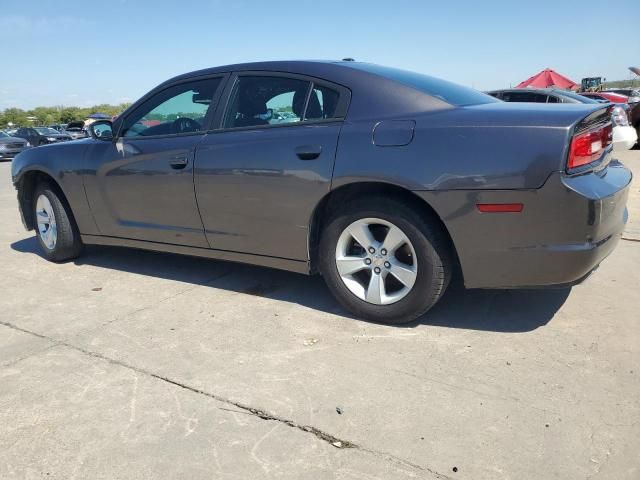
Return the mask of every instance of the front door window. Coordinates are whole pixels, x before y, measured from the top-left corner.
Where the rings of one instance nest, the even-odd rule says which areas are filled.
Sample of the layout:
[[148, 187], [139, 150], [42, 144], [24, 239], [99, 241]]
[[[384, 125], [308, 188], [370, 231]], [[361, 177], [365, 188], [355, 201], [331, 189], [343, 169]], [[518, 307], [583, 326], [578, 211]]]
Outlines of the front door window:
[[221, 82], [221, 78], [205, 79], [176, 85], [158, 94], [143, 104], [130, 115], [125, 122], [121, 135], [125, 137], [141, 137], [190, 134], [206, 130], [207, 114], [213, 111], [213, 105], [217, 90]]

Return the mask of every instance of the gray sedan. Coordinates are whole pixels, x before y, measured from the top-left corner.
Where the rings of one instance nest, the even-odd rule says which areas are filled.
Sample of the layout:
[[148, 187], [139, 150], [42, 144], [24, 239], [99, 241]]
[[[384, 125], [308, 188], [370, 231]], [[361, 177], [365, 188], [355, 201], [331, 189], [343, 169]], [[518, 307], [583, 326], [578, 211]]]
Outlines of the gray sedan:
[[5, 132], [0, 130], [0, 160], [9, 160], [14, 158], [18, 154], [30, 146], [29, 142], [21, 138], [16, 137], [12, 136]]
[[[584, 279], [615, 248], [627, 218], [626, 201], [632, 174], [612, 156], [610, 106], [601, 104], [509, 104], [469, 88], [421, 74], [353, 61], [324, 62], [290, 61], [233, 65], [184, 74], [159, 85], [113, 121], [97, 121], [89, 127], [91, 138], [37, 147], [18, 155], [11, 168], [25, 228], [34, 229], [45, 257], [59, 263], [80, 256], [84, 244], [119, 245], [255, 264], [309, 274], [321, 274], [337, 300], [357, 317], [385, 323], [407, 323], [428, 310], [441, 298], [454, 274], [459, 274], [468, 288], [511, 288], [574, 284]], [[272, 112], [286, 112], [291, 121], [283, 122]]]

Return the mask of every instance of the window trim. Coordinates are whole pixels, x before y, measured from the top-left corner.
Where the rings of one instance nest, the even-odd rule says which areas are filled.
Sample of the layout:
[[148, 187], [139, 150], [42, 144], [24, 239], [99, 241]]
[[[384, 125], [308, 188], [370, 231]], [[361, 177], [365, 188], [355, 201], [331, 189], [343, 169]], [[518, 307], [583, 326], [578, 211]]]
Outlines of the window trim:
[[[117, 133], [114, 137], [114, 141], [119, 140], [135, 140], [158, 139], [205, 135], [210, 129], [212, 124], [212, 120], [221, 106], [220, 101], [227, 85], [230, 73], [216, 73], [216, 74], [197, 76], [181, 79], [168, 84], [164, 84], [149, 92], [137, 102], [121, 117], [117, 119], [119, 123], [117, 127]], [[213, 109], [209, 108], [204, 118], [202, 130], [195, 132], [141, 136], [135, 136], [127, 137], [123, 136], [123, 130], [127, 120], [148, 102], [157, 96], [170, 89], [183, 84], [216, 79], [221, 78], [221, 82], [212, 100], [213, 105]]]
[[[214, 133], [257, 130], [264, 130], [276, 128], [289, 128], [310, 125], [343, 123], [346, 117], [351, 98], [351, 91], [346, 87], [315, 77], [291, 72], [252, 70], [233, 72], [228, 80], [224, 90], [223, 97], [218, 105], [224, 108], [219, 108], [207, 133]], [[239, 78], [245, 76], [280, 77], [305, 81], [309, 83], [309, 87], [305, 101], [303, 118], [300, 122], [239, 127], [223, 127], [223, 123], [229, 108], [231, 97]], [[304, 120], [310, 96], [315, 84], [338, 91], [339, 97], [336, 107], [336, 117], [326, 119]]]

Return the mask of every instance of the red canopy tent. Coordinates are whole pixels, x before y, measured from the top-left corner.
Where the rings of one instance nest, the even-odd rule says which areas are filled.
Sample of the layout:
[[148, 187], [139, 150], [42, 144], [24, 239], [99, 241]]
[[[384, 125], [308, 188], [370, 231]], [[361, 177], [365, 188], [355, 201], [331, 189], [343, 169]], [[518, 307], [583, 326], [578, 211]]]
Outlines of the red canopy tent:
[[578, 84], [577, 84], [568, 78], [558, 73], [551, 69], [547, 68], [542, 71], [517, 85], [516, 88], [520, 88], [531, 87], [540, 88], [555, 87], [563, 89], [569, 89], [574, 90], [578, 88]]

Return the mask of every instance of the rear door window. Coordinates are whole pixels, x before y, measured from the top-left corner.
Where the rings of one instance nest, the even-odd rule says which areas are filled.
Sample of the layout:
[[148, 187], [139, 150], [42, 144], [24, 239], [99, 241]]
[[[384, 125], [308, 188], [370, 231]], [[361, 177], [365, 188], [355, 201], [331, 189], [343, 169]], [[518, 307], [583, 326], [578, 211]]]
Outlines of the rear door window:
[[299, 79], [280, 76], [252, 76], [238, 76], [230, 97], [223, 125], [224, 128], [256, 127], [280, 124], [298, 123], [303, 121], [306, 102], [311, 82]]
[[310, 95], [304, 120], [314, 120], [335, 118], [339, 97], [339, 93], [332, 89], [322, 86], [314, 85]]

